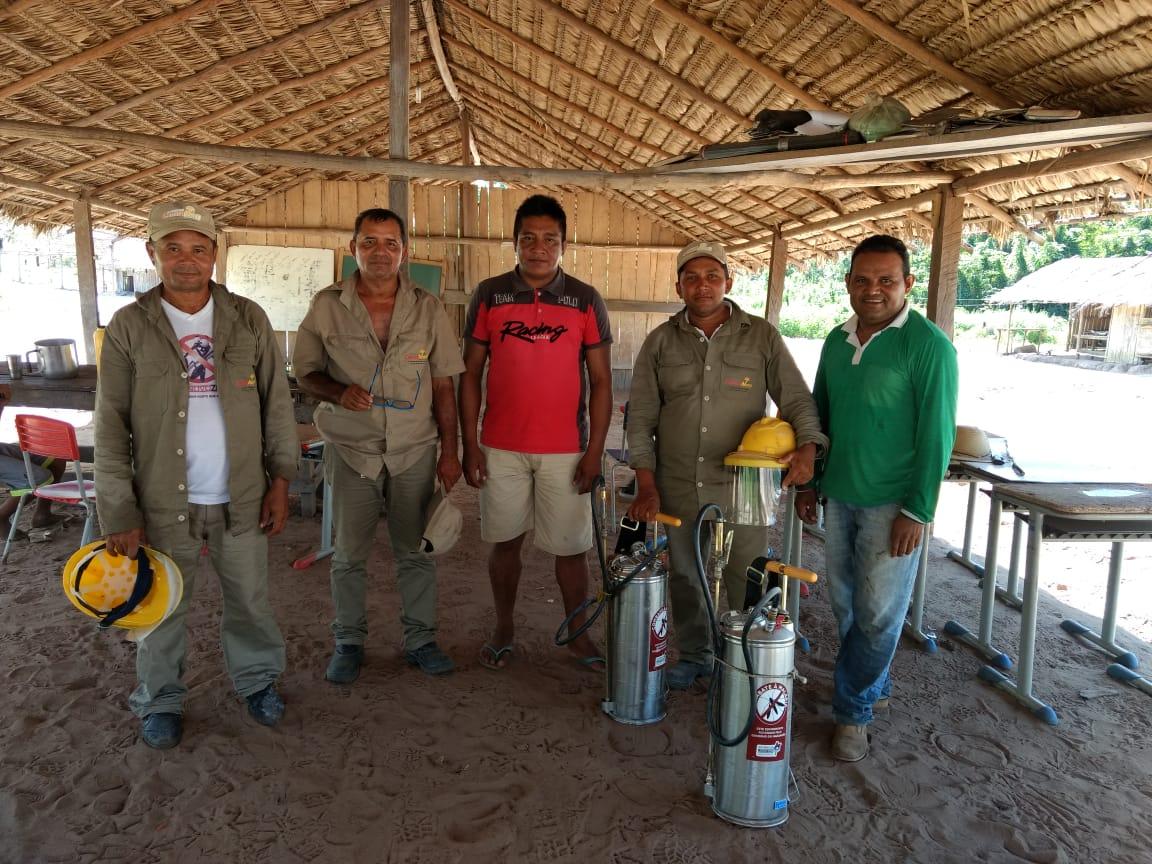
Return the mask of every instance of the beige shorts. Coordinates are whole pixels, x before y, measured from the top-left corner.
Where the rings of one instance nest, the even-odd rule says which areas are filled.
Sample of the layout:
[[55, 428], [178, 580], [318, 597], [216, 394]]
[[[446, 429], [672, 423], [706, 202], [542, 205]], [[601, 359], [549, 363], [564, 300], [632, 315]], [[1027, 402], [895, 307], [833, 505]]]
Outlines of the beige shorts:
[[593, 533], [589, 494], [577, 494], [572, 478], [582, 454], [536, 454], [515, 452], [484, 447], [488, 476], [480, 492], [481, 535], [484, 542], [497, 543], [512, 540], [534, 528], [534, 546], [546, 552], [561, 556], [581, 554], [593, 547]]

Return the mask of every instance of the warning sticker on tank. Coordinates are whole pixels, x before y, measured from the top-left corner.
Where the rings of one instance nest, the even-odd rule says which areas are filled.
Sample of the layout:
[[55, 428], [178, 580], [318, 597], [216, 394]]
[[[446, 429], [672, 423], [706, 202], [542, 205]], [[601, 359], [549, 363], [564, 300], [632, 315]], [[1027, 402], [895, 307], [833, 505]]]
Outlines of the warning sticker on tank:
[[747, 740], [746, 759], [753, 761], [779, 761], [785, 758], [788, 729], [788, 715], [790, 704], [790, 696], [786, 686], [777, 682], [770, 682], [761, 686], [756, 692], [756, 716]]
[[668, 633], [668, 612], [666, 606], [661, 606], [653, 616], [650, 623], [650, 637], [648, 671], [656, 671], [663, 668], [667, 661]]

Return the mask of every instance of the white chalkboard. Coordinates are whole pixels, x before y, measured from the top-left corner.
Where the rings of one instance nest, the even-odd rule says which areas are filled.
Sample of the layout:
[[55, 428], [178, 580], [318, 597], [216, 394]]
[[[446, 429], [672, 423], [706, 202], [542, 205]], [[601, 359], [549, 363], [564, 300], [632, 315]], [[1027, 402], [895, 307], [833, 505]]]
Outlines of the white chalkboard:
[[237, 245], [227, 250], [227, 276], [225, 283], [230, 290], [259, 303], [269, 317], [273, 328], [277, 330], [295, 331], [306, 314], [313, 295], [334, 281], [335, 258], [331, 249]]

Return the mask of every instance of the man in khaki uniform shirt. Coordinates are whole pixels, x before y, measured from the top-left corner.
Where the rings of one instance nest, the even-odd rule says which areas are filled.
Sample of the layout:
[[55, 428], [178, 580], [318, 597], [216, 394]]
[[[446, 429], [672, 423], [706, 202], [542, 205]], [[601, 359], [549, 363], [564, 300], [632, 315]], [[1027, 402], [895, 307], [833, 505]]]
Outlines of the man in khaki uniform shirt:
[[[678, 254], [676, 290], [686, 307], [650, 333], [636, 358], [629, 404], [628, 448], [637, 479], [637, 496], [628, 510], [631, 517], [649, 521], [659, 509], [684, 519], [683, 527], [667, 529], [671, 567], [669, 589], [680, 660], [667, 671], [667, 682], [671, 689], [688, 689], [697, 677], [711, 675], [713, 659], [705, 601], [695, 572], [693, 522], [702, 505], [713, 503], [726, 507], [730, 494], [728, 470], [722, 465], [725, 454], [737, 450], [745, 431], [764, 415], [768, 397], [779, 407], [781, 417], [794, 427], [798, 448], [785, 458], [790, 464], [784, 484], [803, 484], [812, 478], [816, 454], [827, 446], [813, 397], [776, 328], [762, 318], [750, 316], [725, 296], [732, 287], [726, 253], [721, 244], [695, 240]], [[737, 526], [724, 582], [730, 606], [737, 609], [743, 600], [746, 567], [767, 548], [768, 528]]]
[[405, 658], [431, 676], [451, 672], [455, 666], [436, 644], [436, 589], [434, 560], [420, 548], [426, 512], [438, 479], [446, 494], [462, 474], [457, 448], [457, 411], [452, 377], [465, 369], [454, 332], [441, 301], [409, 281], [402, 268], [408, 253], [406, 226], [400, 216], [389, 210], [374, 207], [358, 215], [349, 247], [359, 267], [354, 274], [318, 293], [298, 331], [292, 364], [302, 390], [321, 401], [313, 418], [325, 441], [325, 478], [332, 484], [333, 518], [336, 534], [331, 579], [336, 616], [332, 624], [336, 648], [325, 675], [333, 683], [351, 683], [359, 674], [368, 629], [365, 604], [368, 560], [382, 504], [386, 502], [388, 527], [396, 562]]
[[142, 721], [142, 738], [148, 746], [163, 750], [179, 744], [182, 733], [186, 624], [203, 545], [207, 546], [223, 595], [221, 634], [225, 662], [237, 694], [246, 698], [250, 715], [268, 727], [280, 721], [285, 707], [274, 685], [285, 666], [285, 648], [268, 599], [267, 537], [281, 532], [286, 519], [289, 481], [296, 475], [299, 448], [287, 376], [272, 326], [261, 307], [210, 280], [216, 258], [216, 232], [211, 214], [195, 203], [175, 202], [154, 206], [149, 217], [147, 250], [163, 282], [112, 316], [104, 337], [95, 406], [95, 477], [97, 506], [110, 554], [134, 556], [143, 542], [172, 557], [183, 574], [184, 596], [172, 615], [139, 643], [136, 654], [138, 684], [128, 703]]

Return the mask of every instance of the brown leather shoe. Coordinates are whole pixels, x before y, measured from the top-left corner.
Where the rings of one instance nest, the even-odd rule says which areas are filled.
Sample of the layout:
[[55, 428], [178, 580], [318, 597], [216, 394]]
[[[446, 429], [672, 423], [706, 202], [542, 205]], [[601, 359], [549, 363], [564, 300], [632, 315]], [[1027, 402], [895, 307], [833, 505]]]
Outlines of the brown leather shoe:
[[861, 760], [869, 753], [869, 741], [866, 726], [837, 724], [835, 730], [832, 741], [832, 755], [838, 760], [848, 762], [856, 762]]

